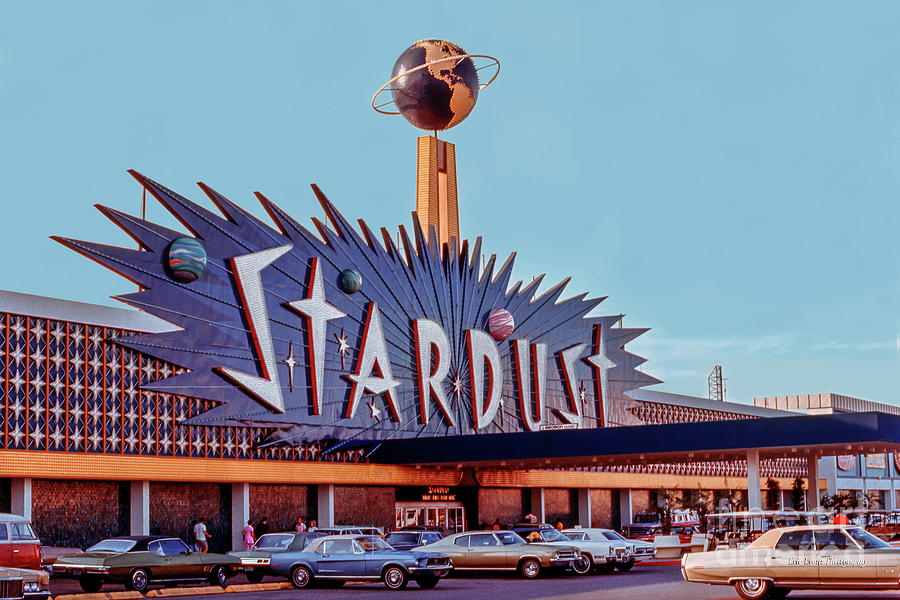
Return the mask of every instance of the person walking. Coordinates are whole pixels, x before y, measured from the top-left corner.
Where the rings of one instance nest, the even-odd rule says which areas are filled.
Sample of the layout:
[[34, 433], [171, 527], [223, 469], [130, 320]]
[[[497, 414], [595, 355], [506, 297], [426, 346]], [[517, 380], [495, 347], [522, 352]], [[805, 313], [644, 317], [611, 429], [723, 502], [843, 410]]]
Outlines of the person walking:
[[270, 532], [270, 528], [267, 517], [263, 517], [260, 522], [256, 528], [256, 534], [258, 538]]
[[308, 527], [304, 520], [302, 516], [299, 516], [295, 527], [295, 531], [301, 533], [306, 532]]
[[211, 537], [207, 529], [205, 519], [201, 518], [194, 528], [194, 534], [199, 552], [204, 553], [208, 552], [208, 537]]
[[316, 519], [310, 519], [308, 529], [308, 531], [313, 532], [317, 530], [317, 523]]
[[242, 533], [245, 549], [246, 550], [250, 550], [255, 542], [254, 529], [252, 525], [252, 521], [248, 520], [247, 525], [243, 528]]
[[186, 532], [185, 541], [192, 552], [196, 552], [198, 550], [196, 542], [196, 537], [194, 532], [195, 528], [198, 523], [198, 519], [191, 519], [188, 527]]
[[848, 517], [844, 514], [842, 510], [839, 509], [838, 515], [837, 513], [834, 518], [833, 523], [837, 525], [848, 525], [850, 522]]

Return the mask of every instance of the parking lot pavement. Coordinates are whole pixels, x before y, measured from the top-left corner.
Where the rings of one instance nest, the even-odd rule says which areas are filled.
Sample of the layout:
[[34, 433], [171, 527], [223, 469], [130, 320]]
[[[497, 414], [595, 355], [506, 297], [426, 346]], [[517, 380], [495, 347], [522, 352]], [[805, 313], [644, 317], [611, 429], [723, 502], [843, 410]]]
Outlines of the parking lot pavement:
[[[385, 599], [399, 593], [409, 600], [453, 599], [462, 598], [500, 600], [520, 600], [557, 598], [568, 600], [595, 600], [599, 598], [614, 598], [618, 600], [740, 600], [732, 588], [687, 583], [682, 580], [678, 566], [642, 566], [627, 573], [580, 577], [571, 575], [542, 577], [536, 580], [524, 580], [512, 574], [486, 577], [482, 575], [468, 575], [444, 578], [434, 590], [423, 590], [411, 582], [406, 592], [391, 592], [378, 583], [350, 584], [338, 589], [283, 590], [263, 592], [233, 593], [223, 596], [182, 596], [182, 598], [201, 600], [220, 597], [224, 600], [274, 600], [282, 598], [295, 598], [305, 600], [334, 600], [346, 598], [353, 600]], [[900, 600], [900, 592], [849, 592], [793, 592], [789, 598], [811, 599]], [[53, 579], [51, 586], [53, 595], [81, 592], [77, 582], [71, 580]], [[228, 584], [247, 583], [243, 575], [229, 579]], [[122, 586], [106, 585], [102, 591], [123, 590]], [[265, 582], [284, 581], [274, 578], [265, 578]]]

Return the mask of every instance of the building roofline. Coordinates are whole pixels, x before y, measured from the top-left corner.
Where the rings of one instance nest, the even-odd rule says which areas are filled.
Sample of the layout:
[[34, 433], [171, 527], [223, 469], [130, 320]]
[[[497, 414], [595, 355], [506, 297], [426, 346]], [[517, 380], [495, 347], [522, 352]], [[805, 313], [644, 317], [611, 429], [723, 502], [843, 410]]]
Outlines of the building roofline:
[[179, 328], [166, 321], [142, 311], [104, 306], [4, 290], [0, 290], [0, 312], [26, 316], [122, 329], [146, 333], [159, 333], [178, 329]]
[[626, 395], [638, 401], [670, 405], [759, 417], [780, 417], [797, 414], [796, 412], [773, 409], [741, 403], [716, 401], [704, 398], [646, 389], [637, 389], [625, 393]]

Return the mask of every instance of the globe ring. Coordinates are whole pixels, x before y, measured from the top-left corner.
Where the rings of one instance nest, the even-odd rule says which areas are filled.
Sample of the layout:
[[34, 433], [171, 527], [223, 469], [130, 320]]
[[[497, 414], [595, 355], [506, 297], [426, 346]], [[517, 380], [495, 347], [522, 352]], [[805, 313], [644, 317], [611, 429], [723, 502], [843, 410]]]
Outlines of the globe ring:
[[479, 92], [487, 87], [496, 79], [499, 74], [500, 66], [499, 60], [491, 56], [475, 54], [463, 54], [459, 55], [454, 55], [442, 58], [425, 63], [396, 76], [391, 78], [376, 91], [371, 100], [371, 105], [374, 110], [379, 113], [389, 115], [397, 115], [402, 114], [398, 111], [388, 111], [381, 108], [393, 104], [393, 100], [376, 105], [376, 101], [379, 95], [386, 91], [389, 86], [407, 75], [439, 63], [453, 61], [457, 61], [468, 58], [473, 59], [480, 58], [492, 61], [480, 67], [476, 67], [476, 72], [482, 69], [487, 68], [496, 67], [496, 70], [487, 82], [483, 84], [479, 84], [478, 88]]

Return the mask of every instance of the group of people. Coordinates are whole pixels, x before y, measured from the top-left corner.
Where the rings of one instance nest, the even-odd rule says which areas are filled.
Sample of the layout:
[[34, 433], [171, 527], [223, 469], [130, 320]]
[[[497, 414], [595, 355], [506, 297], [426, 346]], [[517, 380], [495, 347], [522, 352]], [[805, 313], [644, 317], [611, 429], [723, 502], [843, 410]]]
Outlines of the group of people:
[[[263, 517], [258, 524], [254, 527], [252, 520], [248, 520], [247, 525], [242, 529], [242, 534], [245, 550], [250, 550], [258, 539], [270, 531], [270, 528], [267, 517]], [[297, 520], [294, 529], [298, 533], [317, 530], [317, 523], [315, 519], [310, 519], [308, 524], [301, 515]]]

